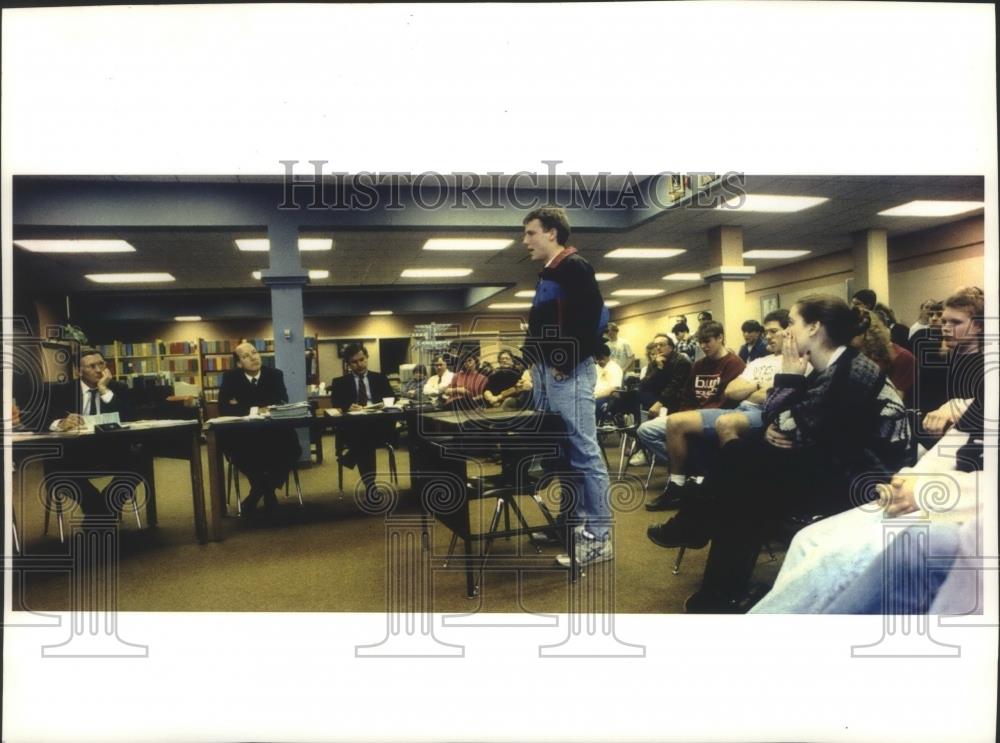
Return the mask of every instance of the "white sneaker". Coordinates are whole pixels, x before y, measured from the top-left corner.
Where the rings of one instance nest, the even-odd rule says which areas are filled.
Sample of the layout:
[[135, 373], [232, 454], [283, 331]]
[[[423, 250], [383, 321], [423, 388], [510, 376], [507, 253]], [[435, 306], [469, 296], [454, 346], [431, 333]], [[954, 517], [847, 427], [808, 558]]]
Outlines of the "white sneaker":
[[641, 450], [637, 452], [629, 459], [628, 464], [631, 466], [644, 466], [648, 464], [648, 460], [647, 459], [644, 451]]
[[[578, 535], [576, 541], [576, 561], [579, 568], [588, 565], [611, 560], [614, 556], [612, 543], [609, 537], [600, 539]], [[562, 567], [569, 568], [571, 564], [571, 560], [569, 554], [559, 554], [556, 559], [557, 563]]]

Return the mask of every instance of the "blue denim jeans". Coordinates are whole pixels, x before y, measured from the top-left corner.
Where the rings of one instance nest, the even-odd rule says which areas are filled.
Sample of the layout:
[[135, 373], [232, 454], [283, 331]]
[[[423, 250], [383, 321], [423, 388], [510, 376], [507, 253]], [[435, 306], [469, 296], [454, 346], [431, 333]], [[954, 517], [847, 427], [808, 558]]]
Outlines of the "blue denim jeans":
[[538, 364], [531, 368], [535, 408], [558, 414], [566, 427], [566, 472], [560, 472], [560, 479], [569, 491], [574, 492], [572, 515], [584, 524], [586, 531], [601, 539], [608, 534], [610, 526], [610, 509], [608, 501], [609, 476], [597, 439], [594, 391], [596, 383], [595, 361], [589, 358], [578, 365], [571, 376], [561, 381], [555, 380], [552, 369]]

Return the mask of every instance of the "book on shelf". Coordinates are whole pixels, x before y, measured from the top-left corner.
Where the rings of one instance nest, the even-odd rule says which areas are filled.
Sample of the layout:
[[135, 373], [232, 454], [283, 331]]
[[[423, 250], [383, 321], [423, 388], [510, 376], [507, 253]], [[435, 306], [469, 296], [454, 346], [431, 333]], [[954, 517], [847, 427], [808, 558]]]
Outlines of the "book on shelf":
[[209, 356], [204, 358], [204, 371], [218, 371], [231, 369], [235, 367], [235, 364], [231, 356]]
[[200, 340], [201, 354], [228, 354], [233, 352], [235, 345], [229, 340], [220, 340], [216, 341]]
[[134, 343], [127, 343], [123, 342], [119, 344], [120, 346], [120, 355], [131, 357], [154, 357], [158, 355], [158, 348], [156, 342]]
[[193, 355], [198, 353], [198, 348], [197, 343], [185, 341], [176, 341], [165, 344], [166, 348], [165, 353], [172, 355]]

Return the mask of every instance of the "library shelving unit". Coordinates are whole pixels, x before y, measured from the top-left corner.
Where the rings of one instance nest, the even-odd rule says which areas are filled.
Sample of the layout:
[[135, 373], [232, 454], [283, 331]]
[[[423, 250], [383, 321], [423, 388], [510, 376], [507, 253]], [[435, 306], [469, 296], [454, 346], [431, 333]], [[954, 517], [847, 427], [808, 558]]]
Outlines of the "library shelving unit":
[[132, 388], [141, 387], [170, 386], [179, 381], [199, 386], [199, 368], [200, 360], [195, 343], [182, 341], [166, 343], [160, 340], [141, 342], [118, 341], [95, 346], [102, 352], [114, 377]]

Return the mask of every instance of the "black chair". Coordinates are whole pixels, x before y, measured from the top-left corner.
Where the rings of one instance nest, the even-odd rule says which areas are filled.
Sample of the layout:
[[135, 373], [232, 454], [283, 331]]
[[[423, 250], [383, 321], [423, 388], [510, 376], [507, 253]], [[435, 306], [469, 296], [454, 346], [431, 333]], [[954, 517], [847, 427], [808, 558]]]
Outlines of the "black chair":
[[[602, 420], [597, 423], [598, 440], [610, 473], [612, 468], [605, 452], [605, 441], [610, 437], [616, 435], [620, 436], [619, 447], [619, 464], [617, 470], [617, 478], [622, 479], [629, 462], [634, 454], [643, 449], [636, 433], [643, 420], [643, 413], [641, 403], [636, 390], [622, 389], [614, 392]], [[648, 489], [655, 463], [655, 458], [650, 451], [645, 453], [650, 463], [644, 483], [644, 489]]]

